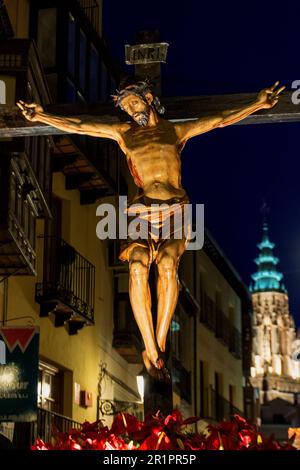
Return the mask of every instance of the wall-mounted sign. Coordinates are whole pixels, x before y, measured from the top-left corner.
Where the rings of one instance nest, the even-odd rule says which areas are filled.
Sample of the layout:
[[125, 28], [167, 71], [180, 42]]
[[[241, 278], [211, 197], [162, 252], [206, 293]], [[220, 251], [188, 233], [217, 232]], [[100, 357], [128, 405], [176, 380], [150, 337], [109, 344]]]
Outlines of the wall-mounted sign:
[[169, 44], [167, 43], [152, 43], [150, 44], [140, 44], [131, 46], [129, 45], [125, 45], [125, 60], [126, 64], [132, 65], [137, 64], [144, 64], [162, 62], [166, 62], [167, 51]]
[[2, 327], [0, 330], [0, 421], [24, 422], [35, 421], [37, 418], [37, 396], [38, 374], [39, 346], [39, 329], [35, 327]]

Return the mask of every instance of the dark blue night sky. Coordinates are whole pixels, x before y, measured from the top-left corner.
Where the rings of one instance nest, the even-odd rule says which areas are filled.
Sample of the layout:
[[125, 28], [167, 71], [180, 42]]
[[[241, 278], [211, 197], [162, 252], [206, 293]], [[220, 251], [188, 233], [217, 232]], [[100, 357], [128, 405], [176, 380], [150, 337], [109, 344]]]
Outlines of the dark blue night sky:
[[[134, 44], [136, 32], [145, 29], [159, 29], [162, 41], [170, 43], [166, 65], [162, 66], [163, 96], [172, 96], [250, 92], [257, 92], [279, 80], [289, 89], [294, 80], [300, 79], [300, 6], [298, 2], [289, 0], [278, 6], [269, 0], [254, 0], [250, 2], [211, 0], [176, 2], [169, 0], [136, 1], [104, 0], [104, 36], [115, 59], [124, 64], [124, 44]], [[280, 259], [279, 269], [284, 273], [284, 281], [289, 292], [291, 311], [300, 327], [300, 157], [299, 145], [300, 123], [286, 124], [279, 124], [234, 126], [216, 130], [190, 140], [182, 153], [183, 183], [192, 201], [205, 204], [206, 225], [248, 286], [250, 282], [250, 274], [256, 269], [252, 259], [259, 253], [256, 244], [261, 240], [262, 220], [259, 210], [264, 198], [271, 208], [269, 216], [270, 238], [276, 244], [275, 253]], [[125, 66], [128, 74], [133, 73], [131, 66]]]

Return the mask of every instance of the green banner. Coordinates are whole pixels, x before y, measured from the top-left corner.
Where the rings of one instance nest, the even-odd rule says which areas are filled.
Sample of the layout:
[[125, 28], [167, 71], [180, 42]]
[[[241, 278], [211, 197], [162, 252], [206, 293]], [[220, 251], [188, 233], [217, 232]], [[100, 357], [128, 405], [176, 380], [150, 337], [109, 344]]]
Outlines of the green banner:
[[37, 420], [37, 397], [38, 375], [39, 349], [39, 329], [36, 327], [2, 327], [0, 330], [0, 421], [21, 422], [28, 422]]

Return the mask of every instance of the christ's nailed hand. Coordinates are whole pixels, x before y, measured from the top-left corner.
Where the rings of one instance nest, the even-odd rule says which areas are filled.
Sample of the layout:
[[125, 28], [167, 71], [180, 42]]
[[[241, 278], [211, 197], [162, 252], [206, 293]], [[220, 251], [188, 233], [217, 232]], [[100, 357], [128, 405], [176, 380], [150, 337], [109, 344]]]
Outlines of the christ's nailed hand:
[[20, 109], [23, 115], [27, 120], [32, 121], [39, 121], [38, 116], [39, 114], [44, 112], [44, 111], [41, 105], [34, 103], [32, 103], [28, 104], [20, 100], [15, 104], [20, 108]]

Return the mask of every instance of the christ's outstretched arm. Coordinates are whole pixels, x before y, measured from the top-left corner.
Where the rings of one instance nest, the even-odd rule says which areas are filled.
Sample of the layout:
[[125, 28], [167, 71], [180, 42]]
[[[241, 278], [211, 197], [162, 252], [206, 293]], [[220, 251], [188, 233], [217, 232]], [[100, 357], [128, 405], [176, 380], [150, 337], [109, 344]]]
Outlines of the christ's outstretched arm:
[[21, 109], [23, 116], [28, 120], [41, 122], [52, 126], [64, 131], [72, 133], [82, 134], [95, 137], [108, 138], [117, 141], [119, 144], [121, 140], [121, 131], [124, 126], [124, 123], [113, 123], [109, 124], [101, 122], [100, 118], [96, 116], [69, 116], [71, 117], [53, 115], [44, 112], [43, 108], [39, 104], [33, 103], [28, 104], [20, 100], [17, 102], [17, 106]]
[[178, 122], [175, 127], [179, 140], [179, 146], [183, 146], [187, 140], [193, 137], [217, 128], [224, 127], [236, 123], [250, 115], [258, 110], [271, 108], [277, 104], [280, 93], [286, 88], [283, 86], [278, 89], [279, 82], [276, 82], [272, 87], [262, 90], [258, 95], [256, 100], [250, 104], [237, 109], [225, 110], [217, 115], [203, 118], [188, 122]]

